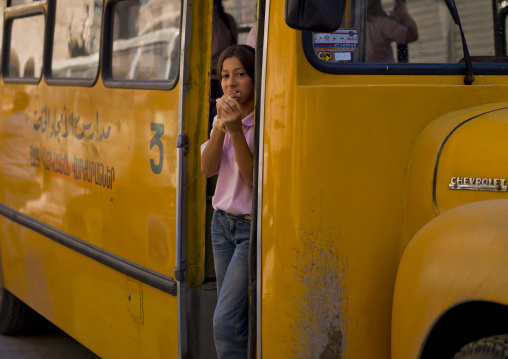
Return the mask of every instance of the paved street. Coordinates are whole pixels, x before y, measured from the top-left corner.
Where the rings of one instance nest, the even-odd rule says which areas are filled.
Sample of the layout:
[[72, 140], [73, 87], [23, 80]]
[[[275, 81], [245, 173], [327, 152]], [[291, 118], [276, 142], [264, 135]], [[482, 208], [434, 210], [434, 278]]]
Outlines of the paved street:
[[49, 333], [43, 334], [38, 334], [27, 336], [8, 336], [0, 335], [0, 359], [66, 359], [70, 358], [77, 359], [100, 359], [95, 355], [76, 341], [56, 328]]

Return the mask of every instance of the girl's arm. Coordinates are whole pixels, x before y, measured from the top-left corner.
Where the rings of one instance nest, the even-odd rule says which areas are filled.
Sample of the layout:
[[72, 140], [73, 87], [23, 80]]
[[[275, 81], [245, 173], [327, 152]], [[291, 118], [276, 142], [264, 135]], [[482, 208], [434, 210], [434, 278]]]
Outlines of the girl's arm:
[[243, 132], [242, 123], [242, 115], [238, 104], [234, 99], [222, 97], [219, 101], [219, 105], [223, 119], [223, 122], [226, 126], [230, 135], [237, 163], [241, 174], [248, 186], [253, 187], [253, 156], [249, 148]]
[[208, 142], [203, 150], [201, 154], [201, 170], [203, 174], [207, 177], [211, 177], [217, 173], [220, 165], [222, 150], [224, 141], [225, 133], [216, 129], [214, 129]]

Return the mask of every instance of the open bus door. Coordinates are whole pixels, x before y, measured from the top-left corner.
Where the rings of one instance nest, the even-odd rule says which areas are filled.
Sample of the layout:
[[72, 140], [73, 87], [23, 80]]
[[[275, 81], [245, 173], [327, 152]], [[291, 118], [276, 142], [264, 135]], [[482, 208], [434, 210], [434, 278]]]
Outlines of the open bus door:
[[[199, 169], [200, 147], [208, 138], [212, 127], [212, 121], [216, 112], [215, 101], [220, 95], [220, 80], [211, 65], [209, 53], [202, 48], [210, 49], [212, 32], [213, 2], [209, 1], [194, 2], [186, 1], [183, 14], [186, 20], [182, 25], [182, 41], [180, 82], [179, 117], [177, 145], [177, 221], [175, 277], [178, 281], [178, 321], [179, 357], [212, 358], [216, 357], [212, 324], [217, 295], [215, 274], [211, 241], [210, 227], [213, 210], [211, 202], [215, 189], [216, 178], [206, 179]], [[238, 31], [238, 44], [245, 44], [250, 30], [256, 24], [262, 28], [262, 21], [256, 20], [262, 17], [264, 1], [249, 0], [233, 1], [223, 0], [222, 4], [226, 13], [231, 15], [235, 20]], [[256, 322], [252, 319], [250, 332], [255, 333]], [[202, 17], [205, 7], [207, 16], [206, 29]], [[248, 342], [255, 349], [255, 334]], [[256, 66], [257, 76], [261, 77], [260, 67]], [[250, 308], [255, 311], [255, 302], [251, 302]], [[256, 61], [260, 62], [258, 53]]]

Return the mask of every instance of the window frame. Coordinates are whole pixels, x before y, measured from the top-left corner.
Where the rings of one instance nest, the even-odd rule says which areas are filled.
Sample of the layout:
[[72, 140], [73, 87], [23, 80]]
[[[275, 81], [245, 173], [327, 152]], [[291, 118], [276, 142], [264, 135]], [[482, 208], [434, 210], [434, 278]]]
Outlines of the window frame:
[[[178, 84], [180, 73], [180, 64], [178, 61], [178, 68], [174, 80], [124, 80], [114, 79], [112, 75], [112, 70], [111, 66], [113, 58], [113, 49], [114, 7], [117, 3], [129, 1], [130, 0], [109, 0], [106, 4], [104, 9], [101, 42], [101, 51], [99, 60], [102, 77], [102, 81], [105, 87], [110, 88], [137, 89], [168, 90], [174, 89]], [[178, 54], [181, 54], [181, 49], [183, 13], [182, 11], [184, 6], [183, 0], [180, 0], [180, 32], [178, 48]]]
[[[2, 79], [4, 83], [11, 84], [29, 84], [36, 85], [40, 83], [44, 74], [46, 55], [45, 56], [46, 48], [46, 32], [43, 36], [43, 40], [42, 69], [41, 73], [38, 78], [18, 77], [13, 77], [9, 76], [10, 55], [11, 49], [11, 43], [12, 25], [15, 20], [23, 18], [27, 18], [42, 15], [44, 19], [45, 23], [47, 23], [47, 14], [45, 8], [41, 6], [31, 8], [12, 13], [6, 14], [4, 22], [4, 30], [2, 42]], [[45, 24], [44, 29], [45, 33], [47, 28]], [[11, 10], [7, 8], [6, 10]], [[18, 5], [21, 6], [25, 5]]]
[[[346, 74], [355, 75], [466, 75], [466, 65], [463, 63], [364, 63], [327, 63], [318, 59], [314, 52], [313, 43], [313, 32], [302, 31], [302, 45], [305, 56], [310, 64], [316, 69], [324, 73], [342, 75]], [[483, 63], [473, 62], [473, 70], [475, 75], [508, 75], [508, 58], [506, 63]], [[507, 15], [506, 14], [497, 14], [497, 21], [499, 21], [501, 15]], [[495, 20], [494, 18], [494, 26], [496, 26]]]
[[[56, 12], [57, 0], [48, 0], [48, 7], [46, 23], [46, 45], [43, 71], [45, 80], [46, 83], [51, 86], [69, 86], [92, 87], [96, 84], [99, 78], [101, 70], [100, 63], [100, 55], [102, 51], [102, 34], [104, 27], [102, 22], [101, 25], [101, 39], [99, 49], [99, 60], [97, 64], [97, 72], [94, 78], [67, 78], [53, 77], [52, 74], [53, 47], [54, 43], [54, 34], [56, 23]], [[104, 8], [103, 8], [102, 21], [104, 21]]]

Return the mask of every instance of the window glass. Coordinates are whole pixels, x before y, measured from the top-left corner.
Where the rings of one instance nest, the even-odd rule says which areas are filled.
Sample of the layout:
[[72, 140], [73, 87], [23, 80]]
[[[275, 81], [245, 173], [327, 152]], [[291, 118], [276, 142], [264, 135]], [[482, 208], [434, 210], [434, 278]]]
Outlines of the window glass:
[[[456, 63], [463, 59], [463, 48], [459, 28], [453, 21], [444, 1], [414, 0], [408, 0], [407, 5], [408, 10], [413, 16], [419, 30], [419, 40], [408, 45], [409, 62], [440, 63]], [[495, 55], [493, 25], [492, 0], [455, 0], [471, 57], [489, 57], [493, 59]], [[427, 16], [429, 11], [434, 16]]]
[[146, 0], [131, 1], [116, 2], [113, 9], [114, 20], [112, 62], [111, 66], [112, 76], [114, 80], [175, 80], [178, 73], [178, 62], [181, 1], [177, 0], [162, 1]]
[[54, 37], [52, 52], [51, 76], [55, 78], [83, 78], [92, 79], [96, 77], [98, 70], [98, 66], [100, 43], [100, 35], [103, 5], [103, 0], [87, 0], [78, 2], [74, 0], [57, 0], [56, 7]]
[[[404, 62], [416, 64], [441, 64], [462, 62], [464, 56], [459, 28], [452, 19], [444, 0], [405, 0], [403, 5], [395, 6], [396, 0], [350, 0], [349, 13], [346, 14], [342, 28], [333, 34], [314, 33], [312, 44], [315, 56], [322, 62], [333, 63], [364, 63], [368, 62], [381, 63]], [[471, 56], [474, 62], [488, 63], [503, 62], [495, 45], [501, 35], [500, 31], [494, 31], [494, 20], [492, 0], [455, 0]], [[497, 0], [499, 4], [507, 1]]]
[[235, 20], [237, 25], [238, 31], [238, 44], [246, 44], [248, 34], [250, 30], [256, 23], [257, 1], [255, 0], [223, 0], [222, 2], [225, 12], [231, 15]]
[[40, 78], [42, 70], [44, 35], [45, 22], [43, 14], [34, 16], [16, 19], [12, 21], [11, 33], [8, 77], [35, 78]]
[[14, 6], [24, 4], [30, 3], [36, 0], [10, 0], [7, 5], [10, 6]]
[[[5, 0], [0, 0], [0, 55], [1, 53], [2, 46], [3, 32], [4, 16]], [[1, 55], [0, 57], [1, 59]]]
[[[508, 47], [508, 39], [505, 35], [504, 41], [502, 43], [504, 53], [506, 56], [506, 54]], [[506, 34], [507, 23], [508, 17], [505, 16], [503, 19], [503, 26], [504, 24], [503, 30]]]

